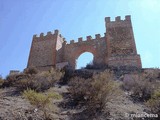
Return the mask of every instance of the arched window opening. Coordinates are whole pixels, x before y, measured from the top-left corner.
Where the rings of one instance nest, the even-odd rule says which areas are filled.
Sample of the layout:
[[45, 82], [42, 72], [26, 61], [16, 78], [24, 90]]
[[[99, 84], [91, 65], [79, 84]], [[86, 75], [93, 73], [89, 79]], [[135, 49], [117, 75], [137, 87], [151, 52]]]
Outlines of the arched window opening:
[[85, 52], [83, 53], [77, 58], [76, 63], [76, 69], [80, 69], [85, 68], [87, 64], [92, 64], [93, 63], [93, 59], [94, 57], [92, 53], [88, 52]]

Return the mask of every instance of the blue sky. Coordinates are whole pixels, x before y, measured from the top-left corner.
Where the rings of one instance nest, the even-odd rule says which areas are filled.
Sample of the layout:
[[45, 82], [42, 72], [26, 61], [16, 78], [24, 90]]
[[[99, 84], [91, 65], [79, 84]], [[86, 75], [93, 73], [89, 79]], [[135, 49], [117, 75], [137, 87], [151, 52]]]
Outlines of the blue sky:
[[[55, 29], [59, 29], [61, 33], [66, 39], [68, 42], [72, 39], [77, 40], [77, 38], [82, 37], [84, 38], [89, 35], [93, 36], [99, 32], [103, 37], [105, 31], [105, 27], [104, 18], [110, 16], [113, 21], [116, 16], [121, 16], [123, 20], [125, 15], [131, 15], [132, 19], [132, 23], [138, 52], [141, 56], [142, 62], [143, 67], [160, 67], [160, 4], [160, 0], [0, 0], [0, 58], [0, 75], [4, 76], [8, 74], [10, 70], [15, 69], [22, 70], [26, 67], [27, 63], [33, 34], [38, 34], [38, 35], [42, 32], [46, 33], [49, 31], [54, 31]], [[89, 60], [89, 58], [86, 59]]]

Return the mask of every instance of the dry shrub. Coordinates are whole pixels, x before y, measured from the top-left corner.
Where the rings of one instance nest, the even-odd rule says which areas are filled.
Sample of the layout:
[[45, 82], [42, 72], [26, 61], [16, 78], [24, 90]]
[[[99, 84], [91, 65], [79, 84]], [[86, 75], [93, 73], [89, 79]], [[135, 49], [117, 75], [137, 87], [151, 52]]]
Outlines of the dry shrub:
[[72, 78], [79, 77], [86, 79], [91, 78], [93, 75], [93, 71], [90, 71], [85, 69], [81, 70], [83, 69], [79, 70], [75, 70], [72, 68], [68, 66], [69, 67], [65, 67], [63, 70], [65, 74], [64, 75], [63, 79], [61, 79], [61, 83], [64, 84], [70, 83], [69, 82]]
[[24, 91], [22, 90], [31, 89], [37, 91], [43, 91], [48, 89], [54, 85], [63, 75], [63, 73], [58, 70], [52, 69], [50, 71], [46, 71], [40, 72], [35, 75], [32, 75], [27, 78], [23, 78], [20, 80], [16, 81], [16, 85], [15, 85], [18, 89]]
[[4, 83], [3, 82], [3, 87], [15, 87], [20, 91], [27, 90], [25, 89], [30, 89], [38, 91], [43, 91], [48, 89], [54, 85], [57, 81], [61, 79], [62, 76], [63, 78], [63, 73], [58, 70], [52, 69], [49, 71], [38, 72], [38, 73], [34, 71], [38, 71], [34, 68], [33, 70], [33, 68], [29, 68], [24, 71], [24, 73], [16, 74], [12, 75], [8, 75]]
[[17, 75], [15, 74], [13, 75], [8, 75], [6, 78], [6, 79], [5, 83], [4, 83], [6, 87], [9, 87], [14, 85], [16, 80], [17, 80]]
[[160, 79], [160, 69], [158, 68], [150, 68], [152, 69], [147, 69], [144, 71], [145, 77], [151, 81], [157, 80]]
[[118, 85], [113, 79], [112, 73], [108, 71], [105, 71], [95, 75], [90, 79], [79, 78], [77, 77], [74, 79], [72, 79], [69, 85], [70, 85], [70, 89], [69, 90], [71, 94], [73, 99], [78, 102], [81, 103], [81, 102], [85, 104], [88, 110], [93, 111], [93, 112], [99, 110], [99, 111], [103, 110], [108, 102], [115, 98], [119, 95], [120, 95], [120, 90]]
[[4, 82], [4, 81], [0, 75], [0, 88], [1, 88]]
[[85, 69], [107, 69], [109, 67], [105, 64], [101, 64], [90, 62], [90, 63], [86, 65]]
[[[24, 83], [27, 82], [28, 83], [30, 78], [32, 77], [28, 75], [23, 73], [19, 73], [21, 74], [17, 74], [9, 75], [7, 76], [6, 79], [3, 84], [3, 87], [17, 87], [18, 85], [22, 85], [18, 83], [20, 83], [20, 81], [24, 81]], [[21, 84], [24, 85], [26, 84]]]
[[31, 74], [29, 75], [37, 74], [38, 73], [38, 69], [35, 67], [29, 67], [31, 68], [26, 68], [24, 71], [25, 74]]
[[63, 79], [61, 79], [61, 83], [63, 84], [67, 84], [70, 79], [73, 78], [74, 74], [74, 70], [69, 66], [65, 66], [62, 71], [64, 71], [65, 74], [64, 75]]
[[101, 110], [105, 107], [107, 103], [111, 101], [113, 99], [114, 99], [121, 94], [121, 89], [120, 91], [118, 83], [113, 80], [113, 74], [109, 71], [105, 71], [101, 73], [94, 76], [93, 75], [93, 79], [91, 83], [90, 93], [88, 93], [88, 100], [89, 98], [88, 105], [89, 109], [97, 110], [97, 109]]
[[[36, 89], [40, 87], [37, 87], [36, 83], [35, 85], [36, 81], [35, 82], [34, 77], [30, 77], [28, 78], [23, 78], [18, 81], [17, 80], [15, 85], [14, 85], [19, 91], [23, 91], [29, 89], [36, 90], [36, 91], [39, 89]], [[37, 82], [37, 84], [38, 84], [38, 83]]]
[[146, 101], [151, 98], [151, 96], [153, 93], [156, 88], [157, 90], [157, 88], [159, 85], [160, 84], [156, 82], [158, 81], [152, 79], [152, 77], [147, 77], [149, 76], [143, 73], [139, 73], [138, 75], [131, 75], [131, 74], [124, 78], [123, 84], [122, 86], [125, 90], [130, 91], [130, 93], [131, 97], [135, 100], [142, 101]]
[[119, 94], [120, 96], [121, 89], [120, 91], [118, 83], [113, 80], [113, 74], [111, 73], [112, 72], [107, 71], [103, 72], [99, 74], [94, 76], [93, 79], [92, 84], [91, 82], [92, 88], [92, 90], [90, 92], [90, 96], [89, 100], [90, 98], [89, 105], [91, 107], [96, 107], [102, 109], [105, 107], [106, 103], [110, 101], [114, 98], [116, 98]]
[[87, 101], [86, 96], [87, 98], [86, 93], [91, 86], [91, 80], [93, 79], [86, 79], [79, 77], [75, 77], [71, 79], [69, 83], [69, 87], [70, 85], [69, 90], [69, 91], [71, 94], [72, 98], [77, 106], [79, 103], [85, 103], [86, 99]]
[[150, 98], [146, 103], [147, 106], [151, 108], [151, 112], [155, 114], [159, 114], [157, 115], [160, 116], [160, 89], [153, 92], [155, 93], [151, 96], [151, 100]]
[[3, 84], [3, 87], [11, 87], [12, 85], [12, 87], [16, 85], [16, 81], [20, 80], [22, 78], [27, 77], [22, 73], [18, 74], [12, 74], [7, 76], [6, 79]]
[[37, 93], [36, 91], [29, 89], [27, 90], [25, 90], [23, 94], [24, 97], [28, 100], [29, 100], [30, 104], [34, 105], [35, 107], [43, 111], [44, 117], [45, 120], [49, 120], [50, 119], [50, 115], [48, 114], [52, 111], [53, 107], [52, 109], [53, 105], [51, 103], [52, 99], [61, 99], [61, 95], [60, 95], [56, 93], [49, 93], [45, 95], [41, 93]]

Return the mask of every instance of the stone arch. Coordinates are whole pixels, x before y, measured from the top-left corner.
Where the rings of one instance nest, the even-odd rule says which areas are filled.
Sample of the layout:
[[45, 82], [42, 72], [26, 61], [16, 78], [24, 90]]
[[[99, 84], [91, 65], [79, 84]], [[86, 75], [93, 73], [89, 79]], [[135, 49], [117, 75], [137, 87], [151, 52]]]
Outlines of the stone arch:
[[79, 56], [76, 60], [76, 64], [75, 69], [79, 69], [84, 68], [89, 64], [93, 64], [94, 55], [90, 52], [83, 52], [83, 53], [79, 55]]
[[50, 69], [50, 67], [53, 67], [61, 63], [61, 65], [67, 64], [71, 65], [71, 67], [75, 68], [76, 63], [75, 62], [79, 55], [85, 52], [90, 52], [94, 55], [94, 59], [93, 61], [98, 64], [105, 64], [109, 66], [119, 67], [120, 66], [131, 66], [135, 67], [142, 68], [140, 55], [138, 54], [137, 53], [133, 32], [130, 16], [125, 16], [125, 20], [121, 20], [120, 16], [115, 17], [115, 21], [110, 21], [110, 17], [106, 17], [105, 20], [106, 28], [106, 32], [104, 37], [101, 37], [100, 34], [96, 34], [94, 39], [90, 36], [86, 36], [86, 40], [84, 41], [82, 37], [77, 39], [79, 40], [76, 42], [73, 40], [70, 41], [70, 44], [68, 44], [59, 32], [60, 31], [56, 30], [53, 32], [55, 33], [49, 32], [45, 36], [42, 32], [39, 36], [35, 35], [33, 37], [30, 53], [27, 66], [28, 68], [33, 66], [44, 69]]
[[97, 51], [95, 47], [94, 49], [94, 46], [83, 45], [79, 47], [77, 49], [71, 53], [72, 57], [72, 61], [71, 59], [70, 64], [75, 70], [76, 66], [76, 61], [79, 56], [85, 52], [89, 52], [93, 54], [93, 62], [96, 62], [96, 59], [98, 55], [97, 56]]

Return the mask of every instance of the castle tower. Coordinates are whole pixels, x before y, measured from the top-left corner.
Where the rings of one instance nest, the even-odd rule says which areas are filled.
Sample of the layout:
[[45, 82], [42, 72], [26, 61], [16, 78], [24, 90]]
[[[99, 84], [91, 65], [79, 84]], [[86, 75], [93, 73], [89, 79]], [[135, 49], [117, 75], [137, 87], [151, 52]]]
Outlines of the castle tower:
[[125, 20], [121, 20], [120, 16], [119, 16], [115, 18], [115, 21], [111, 21], [109, 17], [105, 18], [106, 27], [106, 31], [105, 36], [101, 37], [101, 35], [100, 34], [96, 34], [94, 39], [90, 36], [86, 36], [85, 40], [84, 41], [82, 37], [78, 39], [78, 43], [73, 40], [70, 41], [69, 45], [61, 35], [58, 30], [55, 30], [54, 33], [49, 32], [45, 36], [42, 32], [38, 38], [35, 34], [33, 37], [28, 63], [27, 67], [31, 67], [33, 66], [43, 70], [47, 70], [51, 67], [56, 67], [61, 68], [65, 66], [65, 65], [69, 65], [73, 68], [75, 68], [77, 59], [81, 54], [85, 52], [89, 52], [93, 54], [94, 56], [94, 63], [102, 65], [115, 66], [115, 67], [124, 66], [131, 66], [141, 68], [141, 61], [140, 56], [141, 55], [137, 54], [136, 46], [133, 33], [132, 25], [130, 16], [125, 16]]
[[105, 20], [106, 25], [106, 29], [107, 39], [106, 37], [107, 45], [107, 56], [108, 56], [106, 60], [109, 66], [134, 66], [139, 68], [143, 67], [141, 65], [140, 55], [137, 54], [137, 53], [134, 36], [133, 33], [132, 25], [131, 21], [131, 17], [126, 15], [124, 20], [121, 20], [120, 16], [119, 16], [115, 18], [115, 21], [111, 21], [110, 18], [111, 17], [106, 17]]
[[51, 67], [54, 67], [56, 63], [63, 61], [60, 59], [64, 56], [63, 55], [62, 45], [64, 41], [64, 38], [60, 35], [58, 30], [55, 30], [54, 33], [48, 32], [46, 36], [45, 37], [43, 33], [42, 32], [38, 38], [36, 34], [35, 36], [34, 34], [31, 47], [29, 56], [28, 63], [27, 67], [36, 67], [43, 70], [47, 69]]

